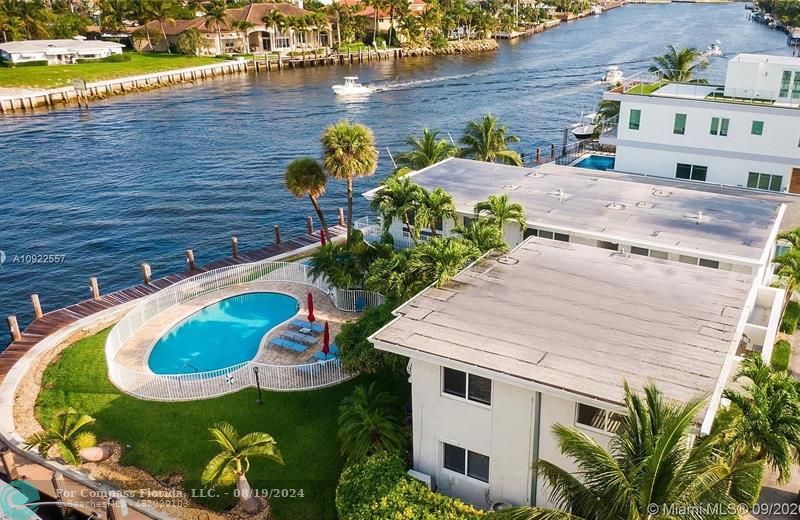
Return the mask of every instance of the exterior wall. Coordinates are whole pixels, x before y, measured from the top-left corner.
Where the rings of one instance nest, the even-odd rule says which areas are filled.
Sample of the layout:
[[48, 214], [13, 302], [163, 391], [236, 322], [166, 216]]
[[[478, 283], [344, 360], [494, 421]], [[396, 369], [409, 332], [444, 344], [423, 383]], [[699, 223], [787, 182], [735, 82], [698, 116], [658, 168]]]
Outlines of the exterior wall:
[[113, 54], [122, 54], [122, 48], [108, 48], [82, 49], [80, 53], [64, 48], [62, 54], [56, 55], [48, 55], [43, 51], [26, 52], [22, 53], [18, 52], [10, 52], [2, 51], [0, 54], [3, 58], [15, 64], [36, 61], [47, 61], [49, 65], [72, 63], [79, 59], [99, 59], [107, 57]]
[[784, 71], [791, 71], [795, 73], [800, 73], [800, 58], [793, 64], [787, 63], [786, 58], [780, 58], [776, 61], [769, 61], [769, 57], [765, 56], [763, 61], [755, 61], [749, 60], [739, 61], [735, 58], [728, 62], [725, 83], [725, 96], [755, 97], [767, 99], [777, 99], [779, 94], [782, 75]]

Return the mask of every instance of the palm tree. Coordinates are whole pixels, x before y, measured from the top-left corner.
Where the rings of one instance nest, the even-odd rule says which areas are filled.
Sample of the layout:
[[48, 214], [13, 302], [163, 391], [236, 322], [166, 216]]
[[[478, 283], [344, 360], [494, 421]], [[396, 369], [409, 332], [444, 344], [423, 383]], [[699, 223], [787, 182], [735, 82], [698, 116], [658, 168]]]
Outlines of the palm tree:
[[317, 35], [315, 43], [316, 48], [321, 46], [321, 33], [322, 29], [328, 27], [329, 23], [328, 17], [321, 11], [316, 11], [311, 14], [307, 16], [307, 19], [313, 29], [316, 29]]
[[353, 194], [353, 180], [357, 177], [373, 175], [377, 167], [378, 152], [375, 146], [373, 133], [369, 128], [363, 125], [343, 120], [327, 127], [320, 138], [323, 148], [323, 167], [335, 178], [346, 181], [348, 202], [347, 217], [347, 240], [349, 243], [352, 226]]
[[775, 370], [758, 355], [754, 355], [743, 360], [733, 381], [741, 383], [742, 391], [727, 388], [722, 395], [731, 401], [733, 408], [739, 412], [733, 418], [723, 434], [731, 447], [734, 464], [743, 459], [748, 459], [765, 462], [778, 471], [780, 482], [787, 482], [791, 476], [792, 466], [797, 462], [800, 455], [800, 394], [797, 381], [785, 371]]
[[784, 253], [774, 258], [773, 261], [778, 267], [776, 273], [785, 286], [786, 291], [783, 304], [784, 312], [788, 304], [791, 300], [795, 291], [800, 283], [800, 249], [793, 247]]
[[158, 21], [159, 25], [167, 52], [171, 54], [170, 46], [165, 32], [164, 23], [173, 23], [174, 19], [171, 15], [175, 12], [176, 6], [172, 0], [149, 0], [148, 5], [151, 20]]
[[474, 208], [474, 213], [477, 218], [485, 217], [491, 223], [502, 231], [506, 221], [513, 221], [519, 224], [521, 231], [525, 228], [526, 224], [524, 210], [521, 204], [517, 203], [511, 202], [508, 194], [490, 195], [487, 199], [476, 204]]
[[17, 7], [16, 14], [24, 27], [28, 39], [41, 39], [49, 37], [48, 23], [49, 11], [40, 0], [27, 0], [16, 3]]
[[374, 381], [366, 388], [361, 385], [355, 388], [354, 392], [343, 400], [339, 408], [338, 431], [342, 454], [346, 456], [349, 463], [356, 462], [374, 453], [385, 451], [402, 455], [407, 444], [407, 433], [402, 424], [400, 408], [393, 395], [388, 392], [379, 392]]
[[124, 30], [124, 23], [131, 15], [131, 8], [127, 0], [103, 0], [99, 3], [100, 15], [100, 26], [108, 32], [118, 33]]
[[779, 240], [784, 240], [789, 242], [793, 248], [800, 249], [800, 227], [791, 230], [785, 231], [778, 233], [777, 238]]
[[413, 241], [417, 240], [419, 233], [416, 223], [412, 223], [414, 213], [419, 209], [422, 196], [422, 188], [407, 177], [389, 177], [380, 186], [371, 202], [371, 208], [381, 214], [384, 228], [386, 232], [395, 219], [401, 221], [406, 227]]
[[654, 63], [648, 70], [652, 73], [659, 73], [663, 79], [676, 82], [708, 83], [703, 79], [695, 79], [694, 74], [707, 68], [709, 63], [698, 49], [694, 48], [685, 48], [677, 49], [672, 45], [668, 45], [667, 51], [664, 55], [653, 57]]
[[454, 201], [452, 195], [440, 187], [438, 187], [431, 191], [426, 190], [420, 187], [420, 196], [419, 207], [416, 212], [415, 221], [418, 230], [424, 228], [430, 229], [433, 237], [437, 236], [436, 227], [446, 219], [454, 220], [456, 217], [456, 210]]
[[457, 274], [464, 269], [467, 264], [480, 256], [480, 252], [474, 244], [459, 238], [449, 237], [434, 237], [429, 240], [421, 243], [412, 250], [409, 267], [420, 279], [433, 284], [437, 287], [442, 287]]
[[460, 141], [464, 146], [462, 150], [462, 156], [485, 162], [493, 162], [522, 166], [522, 158], [518, 152], [508, 149], [508, 144], [520, 141], [519, 137], [514, 135], [507, 135], [508, 128], [493, 116], [488, 114], [478, 120], [469, 122]]
[[331, 286], [344, 289], [357, 287], [363, 275], [356, 263], [346, 244], [328, 242], [327, 244], [318, 248], [311, 258], [311, 262], [308, 273], [315, 281], [321, 278], [326, 280]]
[[150, 33], [150, 29], [146, 25], [153, 20], [148, 0], [131, 0], [130, 7], [130, 15], [137, 21], [144, 31], [148, 43], [148, 47], [150, 51], [154, 50]]
[[242, 34], [243, 47], [242, 48], [244, 53], [249, 54], [250, 52], [248, 35], [248, 31], [255, 26], [250, 20], [243, 19], [241, 20], [235, 20], [231, 22], [231, 27], [236, 30]]
[[263, 432], [254, 432], [241, 436], [231, 424], [225, 422], [221, 422], [213, 425], [209, 430], [213, 442], [217, 444], [221, 451], [209, 461], [202, 473], [201, 480], [205, 486], [211, 487], [236, 485], [239, 499], [245, 511], [250, 514], [258, 513], [262, 508], [262, 503], [253, 493], [246, 476], [250, 468], [250, 458], [258, 457], [267, 459], [279, 464], [283, 464], [282, 456], [273, 437]]
[[398, 154], [396, 160], [397, 168], [396, 173], [403, 174], [413, 170], [419, 170], [442, 161], [457, 154], [458, 148], [445, 139], [438, 138], [440, 132], [437, 130], [432, 130], [427, 128], [423, 128], [422, 136], [408, 136], [405, 141], [412, 149]]
[[474, 221], [469, 226], [457, 226], [453, 231], [464, 239], [474, 244], [481, 253], [486, 253], [493, 250], [501, 253], [508, 251], [508, 245], [505, 241], [501, 229], [487, 219], [479, 219]]
[[57, 414], [49, 425], [41, 432], [29, 436], [25, 441], [25, 447], [29, 449], [34, 448], [45, 457], [53, 447], [58, 447], [61, 457], [67, 464], [76, 465], [80, 463], [80, 450], [92, 447], [96, 444], [96, 439], [93, 433], [86, 431], [82, 431], [85, 427], [95, 422], [95, 419], [88, 415], [79, 413], [74, 408], [70, 408]]
[[686, 441], [693, 429], [695, 419], [705, 406], [703, 398], [696, 398], [684, 403], [674, 403], [666, 399], [654, 385], [645, 386], [643, 397], [635, 393], [625, 384], [626, 417], [620, 416], [621, 428], [611, 440], [607, 449], [580, 429], [557, 424], [553, 428], [561, 453], [573, 459], [578, 471], [568, 471], [544, 460], [539, 462], [536, 469], [549, 485], [551, 500], [562, 512], [533, 507], [513, 508], [498, 514], [499, 519], [528, 520], [582, 519], [591, 520], [647, 520], [685, 518], [690, 516], [673, 516], [667, 512], [670, 508], [703, 511], [702, 519], [730, 518], [722, 514], [742, 503], [753, 503], [757, 497], [750, 494], [760, 486], [746, 485], [760, 482], [759, 464], [749, 463], [731, 467], [719, 454], [720, 440], [716, 434], [698, 438], [692, 443]]
[[394, 297], [401, 301], [405, 301], [425, 288], [430, 282], [420, 277], [409, 268], [413, 249], [405, 249], [387, 257], [378, 259], [371, 264], [365, 282], [365, 286], [368, 290], [375, 291], [390, 297]]
[[387, 4], [387, 0], [364, 0], [364, 3], [368, 6], [372, 7], [374, 12], [374, 18], [373, 37], [372, 41], [374, 46], [377, 42], [378, 22], [381, 9]]
[[276, 41], [279, 33], [286, 24], [286, 17], [281, 11], [274, 9], [265, 14], [262, 18], [262, 22], [273, 29], [272, 40], [273, 47], [277, 47]]
[[315, 211], [318, 217], [322, 228], [328, 241], [332, 239], [323, 213], [319, 204], [318, 199], [324, 194], [326, 189], [327, 177], [321, 165], [316, 159], [305, 157], [292, 161], [287, 167], [285, 173], [285, 181], [288, 191], [298, 198], [308, 196]]
[[338, 2], [334, 2], [324, 8], [327, 15], [334, 17], [336, 23], [337, 43], [336, 49], [340, 50], [342, 42], [341, 27], [344, 18], [346, 18], [349, 14], [349, 7]]
[[205, 23], [208, 28], [217, 32], [218, 45], [220, 54], [224, 53], [221, 36], [221, 28], [226, 25], [228, 20], [227, 7], [227, 0], [211, 0], [211, 2], [204, 8], [206, 13], [204, 17]]

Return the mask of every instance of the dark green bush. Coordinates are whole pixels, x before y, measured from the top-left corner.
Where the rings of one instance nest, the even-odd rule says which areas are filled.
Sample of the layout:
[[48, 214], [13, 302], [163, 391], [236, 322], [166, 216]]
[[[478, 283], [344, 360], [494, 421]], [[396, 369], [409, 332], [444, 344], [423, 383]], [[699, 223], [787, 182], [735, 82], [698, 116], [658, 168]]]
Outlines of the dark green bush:
[[448, 40], [444, 35], [439, 33], [433, 36], [430, 41], [431, 47], [435, 50], [440, 50], [446, 48], [448, 44]]
[[340, 520], [388, 520], [403, 519], [426, 520], [472, 520], [483, 518], [484, 513], [456, 499], [433, 492], [420, 482], [407, 475], [404, 464], [399, 457], [380, 452], [362, 462], [346, 468], [342, 474], [336, 492], [336, 506]]
[[[752, 476], [752, 478], [747, 478], [735, 479], [734, 484], [734, 489], [731, 490], [731, 494], [735, 496], [746, 497], [751, 497], [744, 503], [750, 511], [757, 502], [759, 498], [765, 471], [765, 463], [761, 460], [758, 470]], [[731, 517], [733, 519], [739, 519], [739, 515]]]
[[793, 334], [797, 327], [798, 321], [800, 318], [800, 303], [794, 301], [790, 301], [785, 310], [781, 325], [781, 331], [787, 334]]
[[388, 300], [381, 305], [368, 310], [356, 321], [343, 324], [339, 333], [336, 337], [336, 342], [340, 349], [340, 358], [344, 368], [355, 372], [366, 373], [374, 373], [384, 370], [388, 370], [394, 373], [404, 370], [407, 362], [407, 358], [391, 353], [377, 350], [367, 338], [394, 318], [392, 312], [397, 304], [393, 300]]
[[789, 360], [791, 355], [791, 345], [785, 338], [777, 341], [774, 345], [770, 363], [775, 370], [784, 371], [788, 369]]
[[14, 64], [9, 62], [5, 62], [5, 66], [13, 68], [20, 67], [48, 66], [48, 62], [45, 60], [34, 60], [36, 61], [31, 61], [19, 63]]

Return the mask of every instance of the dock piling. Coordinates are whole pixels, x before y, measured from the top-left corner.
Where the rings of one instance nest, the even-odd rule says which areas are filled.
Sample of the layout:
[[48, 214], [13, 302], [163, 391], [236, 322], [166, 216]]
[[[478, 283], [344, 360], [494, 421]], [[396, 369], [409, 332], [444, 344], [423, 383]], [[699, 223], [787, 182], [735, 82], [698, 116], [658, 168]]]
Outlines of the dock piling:
[[231, 247], [232, 255], [234, 258], [238, 258], [238, 237], [234, 235], [234, 236], [231, 237]]
[[276, 245], [281, 243], [281, 238], [280, 227], [277, 223], [273, 228], [274, 230], [275, 241]]
[[345, 224], [344, 212], [343, 208], [339, 207], [338, 210], [338, 223], [340, 226], [344, 226]]
[[141, 268], [143, 277], [143, 281], [145, 285], [149, 285], [151, 282], [151, 278], [152, 274], [151, 267], [149, 263], [143, 262], [145, 263], [141, 263]]
[[100, 293], [98, 281], [96, 277], [90, 277], [89, 281], [90, 283], [90, 289], [92, 296], [92, 300], [100, 300]]
[[551, 148], [550, 153], [551, 158], [555, 158], [556, 148], [555, 144], [551, 144]]
[[35, 293], [30, 296], [32, 304], [35, 319], [41, 318], [43, 316], [43, 312], [38, 294]]
[[187, 249], [185, 253], [188, 265], [190, 271], [192, 271], [196, 270], [196, 265], [195, 260], [194, 253], [192, 249]]
[[313, 221], [312, 217], [309, 216], [306, 218], [307, 232], [310, 236], [314, 232], [313, 225]]
[[21, 332], [19, 326], [18, 321], [15, 315], [7, 316], [7, 321], [11, 337], [13, 341], [17, 341], [21, 339]]

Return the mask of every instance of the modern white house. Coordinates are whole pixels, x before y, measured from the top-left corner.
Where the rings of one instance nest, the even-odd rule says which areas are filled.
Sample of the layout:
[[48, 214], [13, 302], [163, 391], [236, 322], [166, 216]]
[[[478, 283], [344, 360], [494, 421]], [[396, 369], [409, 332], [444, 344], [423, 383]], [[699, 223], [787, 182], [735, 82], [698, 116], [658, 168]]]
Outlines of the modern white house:
[[[653, 381], [670, 399], [683, 400], [702, 394], [709, 400], [697, 423], [697, 434], [709, 433], [725, 387], [746, 351], [756, 350], [769, 360], [780, 320], [784, 290], [768, 286], [772, 280], [771, 260], [789, 196], [770, 193], [550, 165], [531, 169], [451, 159], [412, 174], [415, 181], [426, 188], [440, 186], [454, 195], [460, 222], [473, 217], [472, 206], [489, 195], [506, 193], [526, 209], [527, 230], [508, 225], [505, 236], [514, 247], [507, 255], [488, 255], [464, 270], [443, 288], [430, 287], [395, 310], [396, 319], [370, 337], [376, 348], [406, 356], [412, 385], [413, 469], [430, 477], [437, 490], [485, 508], [496, 502], [551, 506], [548, 488], [532, 468], [541, 459], [575, 470], [571, 462], [561, 456], [552, 429], [555, 424], [575, 426], [605, 445], [619, 426], [625, 382], [636, 390]], [[403, 227], [393, 224], [390, 232], [402, 240]], [[440, 229], [447, 235], [454, 223], [445, 221]]]
[[601, 136], [600, 143], [616, 146], [615, 171], [683, 179], [767, 190], [800, 193], [800, 58], [746, 54], [740, 54], [728, 61], [725, 85], [668, 82], [660, 79], [658, 74], [641, 74], [628, 78], [620, 85], [604, 94], [604, 99], [620, 102], [620, 113], [617, 127]]
[[7, 42], [0, 44], [0, 57], [5, 60], [15, 65], [30, 62], [39, 62], [46, 61], [48, 65], [72, 64], [81, 59], [98, 59], [121, 53], [125, 46], [119, 43], [96, 40], [88, 40], [81, 38], [74, 39], [44, 40], [28, 40]]

